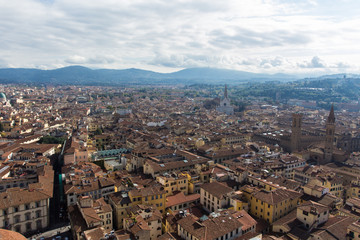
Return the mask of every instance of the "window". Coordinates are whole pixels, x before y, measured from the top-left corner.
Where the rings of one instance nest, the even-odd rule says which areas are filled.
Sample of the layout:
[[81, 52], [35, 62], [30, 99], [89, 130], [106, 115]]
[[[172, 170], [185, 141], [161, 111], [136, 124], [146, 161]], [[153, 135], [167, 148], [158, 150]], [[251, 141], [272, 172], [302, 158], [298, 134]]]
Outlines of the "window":
[[31, 216], [31, 214], [30, 213], [26, 213], [25, 215], [25, 219], [28, 220], [30, 220]]
[[15, 219], [15, 223], [19, 223], [20, 221], [20, 215], [17, 215], [13, 218], [15, 218], [14, 221]]
[[18, 225], [16, 226], [15, 227], [15, 231], [17, 232], [21, 232], [21, 227], [22, 226]]
[[36, 223], [36, 225], [37, 229], [41, 229], [42, 227], [42, 225], [41, 220], [37, 220]]
[[14, 207], [14, 212], [18, 212], [19, 211], [18, 207]]
[[32, 230], [31, 229], [31, 223], [30, 222], [26, 224], [26, 231]]

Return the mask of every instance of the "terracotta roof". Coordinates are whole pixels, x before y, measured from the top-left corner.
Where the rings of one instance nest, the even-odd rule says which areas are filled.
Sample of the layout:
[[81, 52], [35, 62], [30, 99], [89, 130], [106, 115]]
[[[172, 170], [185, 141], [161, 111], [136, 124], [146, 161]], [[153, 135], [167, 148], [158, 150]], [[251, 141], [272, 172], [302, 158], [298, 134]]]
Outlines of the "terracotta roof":
[[168, 232], [162, 235], [157, 238], [159, 240], [174, 240], [179, 239], [178, 235], [176, 239], [171, 233]]
[[51, 198], [50, 196], [44, 193], [39, 190], [32, 190], [16, 188], [7, 189], [7, 190], [8, 191], [0, 193], [0, 208], [2, 209], [29, 203]]
[[348, 229], [351, 231], [355, 232], [360, 233], [360, 224], [357, 220], [357, 222], [355, 222], [348, 226]]
[[211, 194], [219, 199], [222, 199], [224, 195], [225, 195], [233, 191], [234, 190], [229, 187], [225, 186], [225, 185], [215, 181], [215, 182], [210, 183], [206, 183], [202, 185], [201, 184], [201, 188], [205, 190], [207, 192]]
[[0, 239], [7, 240], [24, 240], [28, 239], [26, 238], [22, 235], [19, 233], [13, 231], [2, 229], [0, 229]]
[[84, 230], [85, 240], [98, 240], [104, 237], [106, 233], [107, 233], [103, 227], [98, 227], [93, 229], [92, 229], [85, 231]]
[[193, 202], [199, 199], [200, 199], [200, 194], [183, 195], [185, 194], [182, 192], [180, 192], [176, 194], [171, 196], [168, 196], [167, 199], [166, 207], [169, 207], [185, 203], [189, 202]]
[[338, 216], [334, 216], [336, 217], [329, 218], [327, 222], [325, 224], [314, 231], [310, 234], [313, 235], [320, 236], [321, 239], [346, 239], [347, 233], [347, 227], [356, 221], [352, 218], [350, 217]]
[[239, 228], [246, 229], [256, 225], [256, 221], [244, 210], [240, 211], [225, 210], [227, 211], [218, 212], [213, 216], [209, 216], [209, 219], [202, 221], [199, 220], [192, 215], [190, 215], [178, 221], [178, 224], [188, 232], [195, 237], [199, 239], [204, 239], [206, 240], [215, 239], [233, 231]]
[[298, 220], [297, 219], [297, 209], [295, 209], [288, 214], [282, 217], [273, 223], [273, 226], [281, 226], [285, 227], [289, 232], [293, 227], [303, 224]]
[[87, 228], [86, 222], [82, 216], [82, 215], [77, 205], [73, 205], [68, 207], [68, 214], [70, 219], [72, 230], [78, 233], [85, 231]]
[[120, 192], [117, 192], [113, 193], [108, 195], [108, 196], [114, 203], [118, 205], [121, 204], [127, 204], [131, 203], [131, 199], [129, 197], [127, 193]]
[[311, 212], [315, 210], [316, 210], [316, 215], [324, 212], [329, 210], [329, 207], [326, 206], [318, 203], [316, 202], [311, 201], [304, 203], [297, 208], [307, 212]]
[[284, 189], [278, 188], [280, 189], [277, 189], [270, 191], [263, 190], [263, 189], [259, 191], [254, 193], [253, 196], [258, 199], [269, 204], [274, 205], [278, 203], [282, 202], [288, 199], [293, 199], [298, 198], [302, 196], [302, 194], [298, 192], [292, 190]]

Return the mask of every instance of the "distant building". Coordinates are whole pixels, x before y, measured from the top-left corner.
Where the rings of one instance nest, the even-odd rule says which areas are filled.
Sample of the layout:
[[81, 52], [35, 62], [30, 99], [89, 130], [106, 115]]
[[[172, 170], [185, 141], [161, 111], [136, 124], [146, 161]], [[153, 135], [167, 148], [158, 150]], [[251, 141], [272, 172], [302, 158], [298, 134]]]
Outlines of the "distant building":
[[228, 115], [233, 115], [234, 113], [234, 109], [231, 105], [229, 97], [228, 99], [227, 85], [225, 85], [224, 96], [225, 97], [220, 100], [220, 105], [215, 109], [219, 112], [224, 113]]
[[7, 100], [6, 95], [4, 93], [0, 93], [0, 102], [1, 102], [5, 103]]

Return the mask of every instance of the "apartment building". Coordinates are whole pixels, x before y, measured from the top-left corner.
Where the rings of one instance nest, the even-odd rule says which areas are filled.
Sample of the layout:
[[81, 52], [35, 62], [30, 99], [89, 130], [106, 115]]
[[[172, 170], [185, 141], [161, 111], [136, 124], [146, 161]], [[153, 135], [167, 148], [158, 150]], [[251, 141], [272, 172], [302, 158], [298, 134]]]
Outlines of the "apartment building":
[[230, 206], [230, 194], [234, 192], [233, 188], [228, 187], [225, 185], [215, 181], [216, 182], [207, 183], [202, 185], [200, 189], [200, 202], [205, 209], [210, 212], [212, 212], [216, 211], [220, 209], [229, 208]]

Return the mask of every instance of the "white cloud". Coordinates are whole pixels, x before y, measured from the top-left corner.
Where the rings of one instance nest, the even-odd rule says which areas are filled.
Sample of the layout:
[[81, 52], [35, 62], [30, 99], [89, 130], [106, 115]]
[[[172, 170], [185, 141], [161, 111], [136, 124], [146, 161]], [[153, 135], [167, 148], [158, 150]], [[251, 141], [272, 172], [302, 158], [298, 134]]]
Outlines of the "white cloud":
[[176, 0], [172, 1], [158, 0], [151, 1], [143, 0], [110, 0], [98, 1], [76, 0], [0, 0], [0, 46], [1, 66], [31, 67], [38, 66], [45, 68], [78, 64], [96, 68], [116, 68], [137, 67], [165, 71], [190, 67], [207, 66], [262, 72], [271, 72], [280, 71], [292, 73], [344, 69], [358, 71], [359, 66], [354, 63], [360, 62], [360, 50], [357, 45], [360, 40], [360, 29], [356, 28], [360, 23], [360, 18], [354, 9], [358, 9], [360, 3], [350, 0], [338, 5], [336, 12], [332, 11], [325, 0], [294, 1], [290, 0], [246, 0], [208, 1]]
[[311, 60], [311, 61], [298, 64], [299, 67], [304, 68], [326, 68], [326, 64], [317, 56], [314, 56]]

